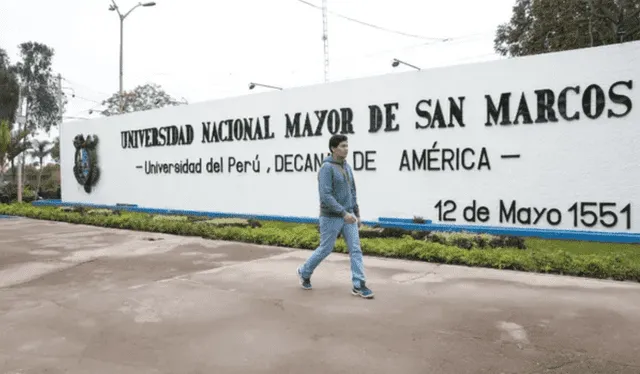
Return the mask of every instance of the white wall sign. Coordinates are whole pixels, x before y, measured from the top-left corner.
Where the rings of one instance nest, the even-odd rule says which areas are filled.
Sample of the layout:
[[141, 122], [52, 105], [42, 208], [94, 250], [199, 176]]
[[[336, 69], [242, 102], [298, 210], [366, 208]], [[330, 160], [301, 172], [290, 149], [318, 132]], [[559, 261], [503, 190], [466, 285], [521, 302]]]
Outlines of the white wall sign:
[[[598, 48], [374, 77], [244, 96], [222, 100], [62, 124], [62, 201], [102, 204], [130, 203], [145, 207], [253, 214], [316, 217], [319, 211], [317, 173], [332, 134], [340, 133], [349, 135], [350, 162], [354, 169], [363, 219], [422, 216], [437, 223], [640, 233], [640, 113], [637, 109], [640, 42]], [[75, 136], [98, 136], [97, 153], [100, 173], [98, 182], [88, 193], [74, 176]]]

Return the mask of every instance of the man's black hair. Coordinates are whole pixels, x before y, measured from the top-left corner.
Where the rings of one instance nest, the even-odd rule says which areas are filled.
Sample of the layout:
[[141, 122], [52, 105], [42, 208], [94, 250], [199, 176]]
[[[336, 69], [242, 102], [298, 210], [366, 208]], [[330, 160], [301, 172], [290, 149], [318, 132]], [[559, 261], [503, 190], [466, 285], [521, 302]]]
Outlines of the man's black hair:
[[332, 153], [332, 148], [338, 147], [340, 143], [341, 143], [348, 140], [346, 135], [340, 134], [336, 134], [331, 137], [329, 141], [329, 149]]

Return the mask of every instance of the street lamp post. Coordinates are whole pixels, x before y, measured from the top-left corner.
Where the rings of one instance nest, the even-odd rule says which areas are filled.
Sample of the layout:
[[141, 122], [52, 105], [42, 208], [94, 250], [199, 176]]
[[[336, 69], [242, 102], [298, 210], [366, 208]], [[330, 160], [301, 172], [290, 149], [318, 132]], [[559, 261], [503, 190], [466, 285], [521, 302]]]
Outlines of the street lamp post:
[[392, 66], [395, 67], [399, 66], [399, 64], [402, 64], [413, 68], [417, 70], [422, 70], [418, 67], [400, 60], [394, 58], [392, 62]]
[[249, 89], [252, 90], [257, 86], [279, 90], [283, 90], [281, 89], [283, 88], [279, 87], [268, 85], [258, 83], [250, 82], [249, 85]]
[[157, 4], [154, 2], [139, 3], [133, 7], [127, 12], [124, 14], [121, 13], [119, 8], [115, 2], [115, 0], [111, 0], [112, 4], [109, 8], [110, 11], [116, 11], [119, 17], [120, 21], [120, 47], [119, 70], [119, 90], [120, 112], [122, 113], [124, 109], [123, 106], [123, 28], [125, 19], [132, 11], [141, 6], [144, 7], [151, 7]]

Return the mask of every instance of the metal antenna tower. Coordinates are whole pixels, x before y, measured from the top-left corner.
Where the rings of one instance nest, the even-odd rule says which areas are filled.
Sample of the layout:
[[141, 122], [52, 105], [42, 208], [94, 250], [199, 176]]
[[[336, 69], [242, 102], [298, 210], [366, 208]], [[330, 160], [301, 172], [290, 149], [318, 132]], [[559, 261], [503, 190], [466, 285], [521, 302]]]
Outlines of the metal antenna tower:
[[328, 31], [327, 8], [327, 0], [323, 0], [322, 3], [323, 30], [324, 57], [324, 79], [325, 83], [329, 81], [329, 62], [328, 39]]

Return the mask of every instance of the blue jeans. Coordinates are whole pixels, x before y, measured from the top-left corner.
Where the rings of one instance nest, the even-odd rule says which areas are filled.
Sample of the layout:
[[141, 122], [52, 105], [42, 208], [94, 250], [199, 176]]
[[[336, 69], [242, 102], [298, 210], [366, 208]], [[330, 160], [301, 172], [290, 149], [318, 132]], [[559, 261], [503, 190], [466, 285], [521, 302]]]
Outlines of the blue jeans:
[[359, 288], [361, 284], [365, 280], [363, 256], [360, 244], [359, 232], [357, 223], [347, 224], [342, 217], [326, 217], [322, 216], [319, 218], [320, 236], [320, 244], [301, 268], [302, 276], [309, 279], [316, 267], [332, 252], [339, 233], [341, 232], [346, 242], [349, 252], [350, 257], [353, 287]]

